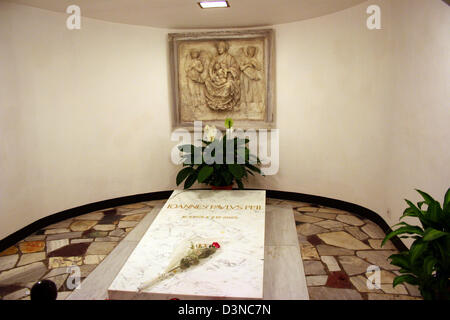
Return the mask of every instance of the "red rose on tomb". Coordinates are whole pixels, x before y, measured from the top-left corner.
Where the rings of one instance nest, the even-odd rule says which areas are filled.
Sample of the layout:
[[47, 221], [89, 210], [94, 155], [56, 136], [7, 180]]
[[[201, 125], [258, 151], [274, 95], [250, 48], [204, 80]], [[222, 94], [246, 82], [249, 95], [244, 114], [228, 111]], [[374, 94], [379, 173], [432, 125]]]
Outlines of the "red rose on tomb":
[[214, 242], [213, 241], [212, 246], [216, 248], [220, 248], [220, 246], [218, 242]]

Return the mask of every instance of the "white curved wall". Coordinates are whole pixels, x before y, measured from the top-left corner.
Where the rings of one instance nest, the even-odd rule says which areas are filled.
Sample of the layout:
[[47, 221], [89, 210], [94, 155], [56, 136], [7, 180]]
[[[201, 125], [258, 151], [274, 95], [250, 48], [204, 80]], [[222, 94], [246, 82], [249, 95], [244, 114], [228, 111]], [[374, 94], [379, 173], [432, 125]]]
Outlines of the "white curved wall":
[[[440, 195], [450, 180], [450, 174], [445, 165], [450, 159], [447, 144], [449, 132], [442, 119], [448, 115], [448, 90], [443, 81], [449, 82], [448, 42], [444, 34], [449, 22], [448, 8], [438, 0], [397, 0], [393, 1], [375, 1], [382, 6], [383, 30], [369, 31], [365, 26], [367, 4], [316, 19], [276, 26], [277, 124], [280, 129], [280, 170], [278, 175], [252, 181], [248, 187], [261, 187], [319, 195], [356, 203], [378, 212], [390, 223], [395, 223], [403, 207], [400, 200], [416, 186]], [[66, 15], [12, 4], [0, 3], [0, 212], [0, 239], [28, 224], [50, 214], [92, 202], [133, 194], [172, 189], [178, 167], [170, 163], [170, 127], [168, 63], [166, 42], [167, 30], [117, 24], [83, 18], [81, 31], [68, 31], [65, 27]], [[421, 157], [405, 160], [405, 145], [412, 147], [419, 146]], [[416, 20], [411, 31], [407, 27], [407, 21], [425, 9], [430, 19]], [[419, 64], [423, 73], [431, 76], [411, 80], [408, 73]], [[419, 115], [426, 115], [429, 122], [438, 123], [433, 130], [423, 128]], [[416, 117], [405, 123], [402, 116], [412, 103]], [[428, 48], [404, 59], [404, 54], [421, 47], [425, 42]], [[422, 169], [412, 178], [409, 170]], [[441, 154], [438, 160], [429, 150]], [[436, 14], [441, 20], [431, 21]], [[440, 63], [435, 58], [448, 58]], [[428, 109], [420, 109], [426, 101]], [[391, 27], [394, 21], [397, 29]]]
[[384, 207], [385, 165], [385, 152], [387, 144], [385, 132], [387, 127], [386, 119], [388, 115], [390, 95], [389, 84], [385, 81], [389, 77], [390, 65], [388, 34], [387, 30], [369, 31], [366, 26], [366, 6], [362, 5], [334, 14], [315, 19], [276, 26], [277, 108], [281, 140], [280, 155], [280, 174], [267, 180], [272, 189], [286, 190], [340, 199], [362, 205], [376, 211], [382, 211]]
[[170, 145], [166, 142], [170, 136], [167, 69], [166, 30], [109, 23], [90, 19], [82, 19], [82, 28], [78, 31], [66, 30], [66, 15], [29, 7], [0, 3], [0, 146], [1, 158], [0, 169], [0, 239], [45, 216], [70, 208], [102, 200], [133, 194], [169, 189], [173, 187], [175, 169], [170, 160]]
[[[406, 207], [403, 198], [420, 201], [415, 187], [428, 192], [442, 203], [445, 191], [450, 187], [450, 44], [448, 37], [450, 26], [450, 7], [440, 0], [397, 0], [393, 1], [370, 1], [362, 5], [334, 14], [315, 19], [277, 26], [277, 86], [278, 126], [281, 130], [280, 171], [276, 177], [266, 179], [271, 189], [287, 190], [334, 198], [362, 205], [378, 213], [391, 225], [396, 223]], [[382, 30], [369, 31], [366, 27], [366, 9], [370, 3], [381, 6]]]
[[389, 116], [389, 147], [387, 151], [388, 170], [387, 174], [386, 199], [388, 213], [386, 219], [392, 224], [396, 223], [399, 216], [406, 207], [405, 198], [417, 202], [422, 198], [412, 189], [417, 188], [429, 193], [442, 204], [446, 190], [450, 187], [450, 45], [448, 33], [450, 29], [450, 6], [439, 0], [394, 0], [392, 4], [392, 34], [393, 65], [392, 76], [393, 99]]

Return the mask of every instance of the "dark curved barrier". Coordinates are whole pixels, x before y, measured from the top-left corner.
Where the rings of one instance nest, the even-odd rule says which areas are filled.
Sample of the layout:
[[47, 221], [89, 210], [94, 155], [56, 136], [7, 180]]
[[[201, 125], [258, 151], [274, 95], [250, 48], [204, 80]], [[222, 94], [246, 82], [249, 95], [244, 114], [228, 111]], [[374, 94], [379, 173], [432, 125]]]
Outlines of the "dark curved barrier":
[[[61, 221], [67, 219], [95, 211], [144, 201], [161, 200], [169, 198], [173, 190], [168, 191], [162, 191], [128, 196], [96, 202], [62, 211], [48, 216], [38, 220], [19, 230], [8, 236], [0, 241], [0, 252], [22, 240], [37, 231], [47, 226]], [[355, 214], [372, 221], [382, 228], [385, 233], [389, 233], [392, 230], [382, 217], [373, 211], [358, 205], [343, 201], [324, 197], [298, 193], [273, 190], [266, 190], [266, 197], [271, 198], [311, 203], [348, 211]], [[390, 239], [399, 251], [404, 251], [408, 249], [398, 237], [397, 237]]]

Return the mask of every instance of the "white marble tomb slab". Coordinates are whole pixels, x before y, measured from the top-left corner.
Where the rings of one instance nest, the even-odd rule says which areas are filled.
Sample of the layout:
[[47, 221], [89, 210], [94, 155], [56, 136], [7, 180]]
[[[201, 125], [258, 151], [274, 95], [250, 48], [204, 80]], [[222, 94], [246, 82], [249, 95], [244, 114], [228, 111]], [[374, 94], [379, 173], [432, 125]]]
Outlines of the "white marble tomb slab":
[[[243, 190], [221, 191], [205, 190], [175, 190], [126, 262], [108, 290], [109, 299], [169, 299], [173, 298], [188, 299], [263, 299], [263, 292], [265, 211], [265, 191]], [[200, 264], [180, 272], [169, 278], [157, 283], [145, 290], [139, 291], [139, 287], [144, 282], [155, 278], [166, 269], [183, 246], [192, 242], [210, 244], [217, 241], [220, 245], [220, 249], [210, 257], [201, 260]]]

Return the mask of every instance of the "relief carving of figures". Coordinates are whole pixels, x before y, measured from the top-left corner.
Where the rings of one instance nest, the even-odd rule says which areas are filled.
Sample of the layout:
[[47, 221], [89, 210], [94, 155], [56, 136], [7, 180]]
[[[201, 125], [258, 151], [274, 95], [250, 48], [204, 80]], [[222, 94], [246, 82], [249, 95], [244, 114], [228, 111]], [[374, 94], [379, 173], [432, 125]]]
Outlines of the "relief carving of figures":
[[240, 87], [240, 68], [235, 58], [228, 52], [229, 48], [229, 44], [224, 41], [218, 41], [215, 46], [217, 51], [217, 55], [212, 60], [209, 65], [208, 76], [205, 80], [205, 96], [208, 107], [213, 110], [233, 110], [239, 103], [241, 98]]
[[186, 62], [185, 69], [187, 80], [187, 85], [189, 93], [189, 105], [194, 106], [201, 105], [205, 103], [204, 92], [203, 93], [204, 80], [206, 72], [207, 66], [207, 60], [204, 53], [196, 49], [192, 49], [189, 54], [186, 58]]
[[269, 63], [271, 59], [271, 52], [268, 48], [269, 42], [269, 32], [258, 31], [254, 37], [239, 32], [236, 36], [222, 38], [222, 31], [217, 38], [215, 34], [209, 37], [207, 33], [199, 33], [198, 39], [195, 33], [184, 34], [180, 37], [186, 38], [173, 43], [174, 63], [174, 73], [176, 80], [174, 87], [176, 94], [177, 116], [180, 122], [192, 122], [196, 120], [209, 121], [218, 121], [229, 117], [239, 121], [265, 121], [270, 113], [268, 100], [269, 94], [268, 88], [271, 88]]
[[245, 48], [241, 48], [241, 62], [240, 69], [242, 72], [241, 80], [242, 84], [242, 101], [248, 103], [257, 102], [261, 102], [260, 93], [262, 89], [260, 86], [262, 77], [261, 73], [262, 67], [260, 63], [256, 58], [257, 48], [253, 46], [249, 46]]

